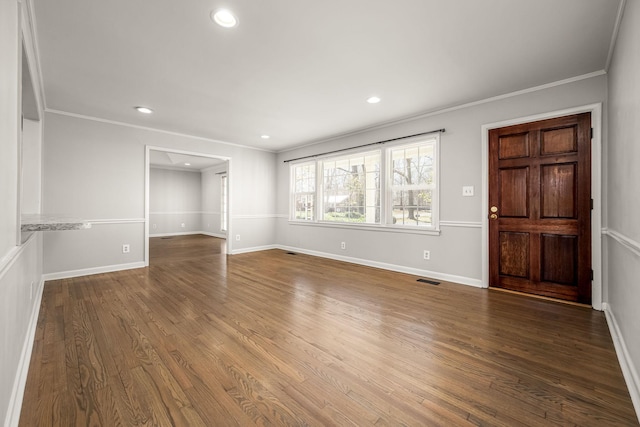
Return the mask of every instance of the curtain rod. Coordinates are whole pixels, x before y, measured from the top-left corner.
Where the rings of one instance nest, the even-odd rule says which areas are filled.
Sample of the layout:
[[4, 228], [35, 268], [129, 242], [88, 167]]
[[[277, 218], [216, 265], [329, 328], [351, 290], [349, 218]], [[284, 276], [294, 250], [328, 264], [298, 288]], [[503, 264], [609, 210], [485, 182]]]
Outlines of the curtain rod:
[[292, 159], [284, 160], [284, 163], [322, 156], [335, 153], [352, 150], [369, 146], [381, 144], [414, 137], [436, 133], [445, 133], [445, 128], [415, 134], [406, 136], [399, 137], [381, 141], [369, 143], [353, 147], [346, 148], [340, 149], [318, 154], [310, 155]]

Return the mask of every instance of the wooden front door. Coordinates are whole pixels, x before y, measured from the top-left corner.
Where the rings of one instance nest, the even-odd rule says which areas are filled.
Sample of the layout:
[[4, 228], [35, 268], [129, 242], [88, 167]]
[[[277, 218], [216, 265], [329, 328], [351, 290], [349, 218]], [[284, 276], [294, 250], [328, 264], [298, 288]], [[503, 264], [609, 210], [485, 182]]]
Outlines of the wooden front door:
[[591, 126], [590, 113], [574, 115], [496, 129], [489, 131], [489, 258], [490, 286], [547, 296], [590, 304], [592, 275], [591, 264]]

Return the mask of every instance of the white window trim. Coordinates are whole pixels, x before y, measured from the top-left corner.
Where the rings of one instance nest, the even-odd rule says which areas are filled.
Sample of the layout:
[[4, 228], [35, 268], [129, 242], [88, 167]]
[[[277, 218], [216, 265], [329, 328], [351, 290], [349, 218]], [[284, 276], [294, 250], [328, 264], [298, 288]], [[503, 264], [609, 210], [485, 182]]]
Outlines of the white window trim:
[[380, 148], [374, 148], [372, 149], [362, 149], [355, 151], [348, 151], [341, 155], [324, 156], [316, 161], [316, 195], [318, 199], [316, 203], [316, 216], [317, 220], [313, 222], [344, 225], [353, 225], [354, 227], [371, 226], [375, 226], [383, 224], [383, 198], [384, 190], [380, 188], [380, 224], [376, 223], [359, 223], [324, 220], [324, 165], [325, 161], [334, 161], [360, 155], [365, 155], [371, 153], [379, 153], [380, 161], [380, 176], [382, 180], [383, 167], [385, 152]]
[[[432, 135], [426, 135], [400, 140], [380, 148], [381, 155], [380, 172], [382, 178], [380, 200], [380, 223], [376, 224], [368, 223], [353, 223], [322, 220], [322, 201], [323, 194], [322, 169], [324, 160], [328, 160], [375, 151], [370, 147], [345, 151], [342, 155], [333, 154], [315, 157], [311, 160], [301, 161], [290, 164], [289, 224], [320, 227], [389, 232], [428, 235], [440, 235], [440, 188], [441, 184], [440, 175], [440, 134], [436, 133]], [[391, 209], [392, 211], [390, 192], [392, 187], [388, 183], [391, 160], [390, 151], [401, 146], [417, 144], [430, 139], [435, 140], [434, 144], [435, 176], [435, 184], [432, 197], [432, 226], [416, 226], [390, 223]], [[314, 220], [303, 220], [295, 219], [295, 208], [294, 187], [295, 177], [290, 171], [295, 167], [307, 164], [314, 164], [316, 168], [316, 184], [314, 214]]]
[[[317, 221], [318, 205], [318, 187], [319, 183], [318, 162], [315, 158], [314, 160], [308, 160], [289, 164], [289, 173], [290, 177], [289, 184], [289, 222], [304, 224], [313, 224]], [[295, 175], [291, 173], [291, 172], [294, 167], [304, 166], [307, 165], [314, 165], [315, 169], [315, 186], [316, 190], [313, 192], [299, 193], [295, 193]], [[315, 196], [313, 212], [314, 218], [313, 220], [304, 220], [295, 218], [296, 209], [295, 196], [297, 194], [312, 194]]]
[[[408, 229], [435, 232], [439, 234], [440, 230], [439, 212], [440, 198], [439, 199], [441, 181], [440, 180], [440, 134], [438, 133], [429, 136], [422, 136], [403, 140], [387, 147], [384, 154], [385, 162], [385, 190], [384, 194], [385, 206], [384, 210], [385, 226], [395, 229]], [[420, 143], [432, 139], [434, 139], [435, 184], [432, 190], [432, 205], [431, 209], [432, 221], [433, 226], [413, 226], [401, 224], [392, 224], [390, 215], [393, 210], [391, 192], [393, 186], [389, 183], [393, 181], [390, 175], [392, 161], [390, 153], [393, 149], [403, 146], [419, 145]]]

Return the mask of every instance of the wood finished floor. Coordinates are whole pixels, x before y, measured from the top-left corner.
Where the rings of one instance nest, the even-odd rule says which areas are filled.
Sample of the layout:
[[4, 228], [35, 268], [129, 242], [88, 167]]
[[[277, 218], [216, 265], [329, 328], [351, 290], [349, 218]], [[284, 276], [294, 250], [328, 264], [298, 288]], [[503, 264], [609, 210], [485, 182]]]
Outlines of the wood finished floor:
[[448, 283], [437, 286], [418, 283], [413, 276], [275, 250], [226, 257], [221, 240], [202, 236], [151, 239], [151, 264], [149, 268], [46, 282], [20, 421], [20, 426], [144, 426], [301, 425], [526, 426], [638, 426], [603, 314], [590, 309]]

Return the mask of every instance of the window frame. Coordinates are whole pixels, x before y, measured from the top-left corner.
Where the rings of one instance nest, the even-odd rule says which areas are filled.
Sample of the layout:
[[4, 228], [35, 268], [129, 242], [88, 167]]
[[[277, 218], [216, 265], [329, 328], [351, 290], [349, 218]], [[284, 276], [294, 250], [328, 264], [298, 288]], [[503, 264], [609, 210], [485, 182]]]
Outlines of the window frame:
[[[317, 222], [321, 223], [340, 224], [367, 225], [377, 225], [382, 224], [383, 219], [382, 212], [384, 208], [383, 199], [384, 190], [382, 185], [383, 181], [382, 175], [383, 171], [384, 154], [382, 149], [370, 149], [351, 152], [347, 152], [341, 155], [337, 155], [323, 158], [316, 161], [316, 177], [318, 183], [316, 187], [317, 199]], [[380, 210], [380, 217], [378, 222], [333, 221], [325, 219], [325, 164], [331, 162], [336, 162], [347, 160], [350, 162], [353, 158], [359, 157], [363, 157], [366, 163], [366, 156], [378, 155], [378, 171], [380, 183], [378, 190], [378, 195], [379, 205], [367, 205], [366, 202], [366, 194], [367, 190], [366, 183], [366, 172], [365, 175], [365, 186], [364, 190], [365, 196], [365, 205], [363, 207], [366, 212], [367, 206], [372, 206]]]
[[[415, 229], [429, 231], [439, 231], [439, 213], [440, 167], [440, 161], [439, 157], [440, 133], [414, 139], [410, 139], [389, 147], [385, 150], [386, 170], [387, 174], [385, 183], [386, 197], [385, 213], [386, 213], [387, 226], [396, 228], [409, 229]], [[428, 142], [433, 140], [433, 177], [434, 183], [432, 191], [431, 212], [431, 226], [424, 226], [405, 224], [393, 224], [393, 201], [392, 192], [393, 182], [392, 151], [404, 148], [420, 147], [422, 143]]]
[[[318, 208], [318, 187], [319, 183], [318, 178], [318, 163], [316, 159], [302, 162], [292, 163], [289, 168], [290, 172], [289, 213], [289, 221], [305, 224], [312, 224], [317, 222]], [[304, 192], [298, 193], [295, 191], [296, 183], [296, 176], [294, 171], [296, 167], [308, 166], [309, 165], [313, 165], [315, 169], [314, 174], [315, 174], [314, 191], [312, 192]], [[312, 212], [313, 219], [307, 219], [297, 218], [296, 213], [296, 194], [313, 194], [314, 200]]]
[[[366, 147], [350, 150], [337, 154], [318, 156], [312, 159], [302, 160], [289, 165], [290, 180], [289, 215], [289, 223], [293, 225], [305, 225], [337, 228], [366, 229], [390, 232], [436, 235], [440, 235], [440, 168], [440, 133], [436, 133], [408, 138], [378, 148]], [[323, 193], [324, 183], [324, 162], [333, 161], [347, 157], [361, 155], [380, 150], [380, 223], [365, 223], [334, 221], [324, 220], [324, 197]], [[393, 224], [392, 192], [391, 188], [392, 180], [392, 157], [391, 152], [402, 147], [417, 146], [432, 141], [434, 153], [433, 160], [435, 169], [433, 174], [434, 186], [432, 193], [431, 212], [432, 218], [430, 226], [425, 226], [406, 224]], [[309, 220], [295, 218], [295, 168], [301, 166], [310, 164], [315, 165], [315, 183], [313, 219]]]

